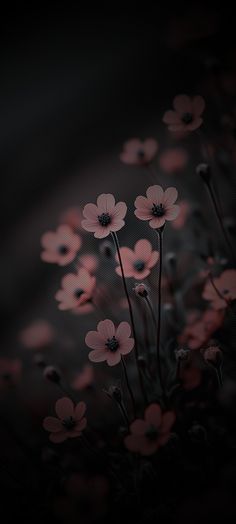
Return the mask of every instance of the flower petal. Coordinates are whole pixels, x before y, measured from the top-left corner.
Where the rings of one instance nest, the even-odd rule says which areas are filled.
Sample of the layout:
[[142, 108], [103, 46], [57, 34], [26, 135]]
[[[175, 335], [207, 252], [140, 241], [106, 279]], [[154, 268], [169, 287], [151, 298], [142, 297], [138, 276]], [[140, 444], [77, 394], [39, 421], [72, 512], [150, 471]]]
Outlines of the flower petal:
[[94, 204], [93, 203], [89, 203], [87, 204], [86, 204], [83, 210], [83, 216], [90, 221], [92, 221], [97, 222], [99, 213], [98, 207]]
[[107, 356], [107, 363], [109, 366], [113, 366], [118, 364], [119, 363], [121, 359], [121, 355], [118, 349], [115, 353], [108, 351]]
[[43, 428], [48, 431], [51, 432], [59, 432], [62, 430], [62, 426], [60, 421], [58, 418], [49, 416], [45, 418], [43, 422]]
[[178, 216], [180, 209], [178, 205], [173, 205], [166, 209], [165, 219], [169, 221], [174, 220]]
[[155, 185], [149, 187], [146, 192], [148, 198], [152, 205], [153, 203], [158, 205], [159, 204], [163, 202], [163, 198], [164, 194], [163, 188], [159, 185]]
[[85, 341], [86, 345], [92, 349], [99, 350], [104, 350], [105, 348], [105, 340], [103, 336], [99, 333], [96, 331], [90, 331], [86, 334]]
[[157, 428], [160, 426], [162, 417], [161, 409], [159, 405], [160, 404], [151, 404], [145, 411], [145, 420], [149, 423], [153, 425]]
[[109, 338], [113, 338], [111, 337], [115, 336], [115, 328], [114, 324], [111, 320], [107, 319], [103, 321], [100, 321], [97, 326], [97, 330], [100, 335], [102, 336], [105, 341]]
[[63, 442], [67, 439], [67, 435], [66, 431], [63, 431], [59, 433], [51, 433], [49, 437], [50, 441], [54, 443], [59, 443]]
[[77, 421], [81, 421], [79, 420], [82, 419], [86, 411], [86, 406], [85, 402], [81, 401], [76, 405], [74, 413], [75, 418]]
[[164, 413], [162, 417], [162, 420], [160, 430], [161, 433], [165, 433], [169, 432], [174, 423], [176, 419], [176, 416], [174, 412], [169, 411], [165, 413]]
[[193, 112], [195, 116], [200, 116], [204, 110], [205, 108], [205, 101], [202, 96], [195, 96], [193, 99], [192, 103], [193, 107]]
[[173, 106], [176, 111], [181, 114], [186, 113], [192, 113], [192, 102], [189, 96], [182, 94], [184, 95], [178, 95], [174, 98], [173, 102]]
[[172, 110], [169, 110], [165, 112], [162, 120], [163, 120], [164, 123], [169, 124], [179, 124], [181, 122], [179, 114]]
[[63, 420], [64, 419], [66, 418], [74, 415], [74, 405], [71, 399], [67, 397], [63, 397], [56, 402], [55, 406], [55, 410], [58, 417]]
[[170, 187], [165, 190], [164, 195], [163, 203], [166, 207], [170, 205], [174, 204], [178, 196], [178, 192], [176, 188], [174, 187]]
[[156, 229], [162, 227], [165, 223], [165, 216], [159, 218], [157, 217], [156, 217], [150, 220], [149, 224], [151, 228]]
[[107, 359], [107, 355], [108, 351], [104, 349], [102, 351], [102, 349], [100, 350], [94, 350], [90, 352], [88, 356], [90, 361], [93, 362], [97, 363], [98, 362], [102, 362], [106, 360]]
[[148, 427], [147, 423], [143, 420], [141, 419], [137, 419], [130, 425], [130, 429], [131, 433], [136, 435], [141, 436], [145, 435], [146, 431], [147, 431]]
[[110, 213], [113, 209], [115, 206], [115, 199], [113, 195], [111, 194], [102, 194], [98, 196], [97, 201], [97, 205], [99, 213], [97, 214], [106, 213]]

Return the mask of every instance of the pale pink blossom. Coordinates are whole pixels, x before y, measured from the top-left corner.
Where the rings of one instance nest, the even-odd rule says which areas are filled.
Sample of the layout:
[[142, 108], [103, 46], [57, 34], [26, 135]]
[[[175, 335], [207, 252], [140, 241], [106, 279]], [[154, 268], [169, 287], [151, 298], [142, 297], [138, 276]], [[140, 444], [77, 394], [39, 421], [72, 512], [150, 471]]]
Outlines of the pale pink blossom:
[[186, 95], [179, 95], [174, 98], [173, 103], [174, 110], [170, 110], [166, 111], [163, 117], [163, 122], [167, 124], [169, 130], [173, 132], [184, 131], [193, 131], [199, 128], [203, 122], [202, 115], [205, 107], [205, 103], [204, 99], [200, 96], [196, 96], [192, 98]]
[[162, 170], [169, 174], [176, 173], [184, 169], [186, 166], [188, 160], [188, 156], [186, 151], [182, 148], [171, 148], [173, 149], [168, 149], [163, 152], [160, 156], [159, 159], [159, 163]]
[[63, 397], [56, 402], [55, 407], [57, 418], [50, 416], [46, 417], [43, 422], [43, 426], [46, 431], [50, 432], [49, 439], [54, 443], [59, 443], [63, 442], [67, 439], [81, 436], [82, 432], [86, 427], [87, 423], [87, 420], [84, 416], [86, 409], [86, 405], [84, 402], [80, 402], [75, 406], [71, 399], [66, 397]]
[[145, 221], [149, 221], [150, 227], [155, 229], [163, 226], [166, 220], [171, 221], [175, 219], [178, 215], [179, 211], [179, 206], [174, 204], [178, 196], [178, 193], [175, 187], [170, 187], [165, 190], [159, 185], [155, 185], [149, 187], [146, 192], [146, 197], [142, 196], [138, 196], [135, 201], [135, 208], [136, 206], [135, 214], [138, 219]]
[[[159, 252], [152, 250], [152, 246], [150, 242], [146, 239], [141, 239], [136, 242], [133, 250], [129, 248], [125, 247], [120, 247], [120, 253], [125, 277], [132, 277], [138, 280], [141, 280], [145, 278], [149, 275], [151, 270], [157, 262], [159, 258]], [[121, 269], [119, 265], [116, 269], [117, 274], [122, 277]], [[119, 262], [118, 254], [116, 256], [116, 261]]]
[[154, 403], [146, 407], [144, 419], [136, 419], [130, 426], [130, 434], [125, 437], [124, 441], [126, 448], [133, 452], [138, 453], [144, 456], [148, 456], [154, 454], [159, 448], [167, 443], [170, 437], [170, 431], [176, 419], [174, 412], [170, 411], [164, 412], [163, 414], [159, 405]]
[[60, 225], [55, 232], [49, 231], [43, 234], [41, 239], [41, 243], [44, 250], [41, 254], [41, 260], [51, 263], [56, 263], [62, 266], [67, 265], [73, 261], [76, 255], [82, 244], [81, 237], [73, 232], [73, 230], [67, 225]]
[[158, 150], [158, 143], [155, 139], [151, 138], [146, 139], [143, 143], [139, 138], [135, 138], [126, 142], [123, 147], [123, 151], [120, 156], [121, 161], [127, 164], [134, 165], [145, 165], [149, 164], [155, 157]]
[[96, 283], [95, 277], [90, 275], [90, 274], [84, 267], [78, 270], [77, 274], [70, 273], [63, 277], [61, 284], [62, 288], [56, 293], [55, 298], [60, 302], [58, 306], [60, 310], [76, 309], [81, 307], [87, 304], [92, 301], [94, 291]]
[[236, 269], [227, 269], [218, 277], [213, 279], [214, 286], [210, 280], [206, 284], [202, 295], [204, 299], [211, 302], [211, 307], [216, 310], [225, 309], [232, 301], [236, 299]]
[[100, 194], [97, 199], [97, 205], [92, 203], [86, 204], [83, 210], [83, 214], [86, 219], [82, 221], [82, 225], [84, 229], [90, 232], [93, 232], [96, 238], [104, 238], [110, 234], [111, 232], [115, 232], [121, 229], [125, 225], [124, 218], [126, 214], [127, 210], [127, 205], [123, 202], [118, 202], [116, 205], [114, 196], [111, 194]]
[[128, 322], [121, 322], [117, 328], [111, 320], [107, 319], [103, 321], [100, 321], [97, 326], [97, 331], [91, 331], [86, 334], [85, 341], [87, 346], [94, 350], [89, 353], [90, 362], [102, 362], [106, 361], [109, 366], [113, 366], [119, 363], [123, 355], [130, 353], [134, 346], [134, 339], [130, 337], [131, 333], [131, 329]]
[[55, 331], [52, 325], [48, 321], [39, 319], [34, 321], [19, 333], [19, 339], [22, 345], [30, 349], [42, 349], [49, 346], [53, 341], [55, 337]]

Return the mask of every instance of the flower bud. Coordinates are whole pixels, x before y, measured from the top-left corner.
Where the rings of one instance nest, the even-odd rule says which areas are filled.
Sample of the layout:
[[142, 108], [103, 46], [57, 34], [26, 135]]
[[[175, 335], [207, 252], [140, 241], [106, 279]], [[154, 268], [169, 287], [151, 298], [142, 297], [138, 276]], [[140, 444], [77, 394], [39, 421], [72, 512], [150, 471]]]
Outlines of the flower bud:
[[110, 386], [108, 390], [108, 392], [109, 396], [113, 398], [116, 402], [121, 403], [122, 399], [122, 396], [120, 388], [117, 386]]
[[147, 287], [144, 283], [139, 283], [141, 284], [136, 284], [134, 288], [133, 289], [136, 295], [136, 296], [140, 296], [144, 298], [146, 298], [148, 296], [148, 292]]
[[60, 383], [61, 379], [61, 374], [59, 370], [56, 367], [52, 366], [46, 366], [43, 373], [45, 378], [50, 381], [56, 383]]
[[190, 350], [181, 348], [177, 350], [175, 350], [175, 356], [177, 361], [186, 361], [188, 358], [190, 354]]
[[221, 364], [222, 362], [222, 352], [218, 346], [211, 346], [204, 350], [203, 351], [203, 357], [206, 362], [213, 365], [217, 366]]
[[100, 246], [100, 253], [106, 258], [113, 258], [114, 256], [114, 247], [113, 243], [108, 240], [106, 240], [102, 242]]
[[46, 367], [46, 362], [44, 356], [40, 353], [39, 353], [34, 356], [34, 361], [35, 365], [43, 369]]
[[205, 163], [202, 163], [197, 166], [196, 171], [197, 175], [200, 175], [202, 179], [203, 179], [205, 183], [209, 183], [211, 176], [211, 172], [209, 164]]

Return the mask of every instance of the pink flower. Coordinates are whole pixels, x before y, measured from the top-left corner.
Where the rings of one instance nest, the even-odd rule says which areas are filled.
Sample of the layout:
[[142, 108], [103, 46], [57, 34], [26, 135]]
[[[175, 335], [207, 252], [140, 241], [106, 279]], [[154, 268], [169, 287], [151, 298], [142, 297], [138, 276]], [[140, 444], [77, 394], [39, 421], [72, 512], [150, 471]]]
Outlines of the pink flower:
[[176, 173], [184, 169], [186, 165], [188, 160], [188, 156], [185, 150], [180, 148], [175, 148], [171, 149], [168, 149], [161, 154], [159, 159], [159, 163], [162, 170], [169, 174]]
[[127, 205], [123, 202], [119, 202], [115, 205], [115, 197], [111, 194], [101, 194], [97, 199], [97, 205], [90, 203], [86, 205], [83, 210], [83, 214], [85, 218], [82, 222], [83, 228], [88, 231], [93, 232], [96, 238], [103, 238], [107, 236], [112, 232], [115, 232], [121, 229], [125, 224], [124, 220], [127, 210]]
[[92, 300], [92, 296], [95, 288], [96, 281], [95, 277], [91, 276], [89, 272], [85, 268], [79, 269], [77, 274], [70, 273], [63, 277], [61, 284], [62, 284], [62, 288], [56, 293], [55, 298], [60, 302], [59, 306], [58, 306], [60, 310], [65, 310], [79, 308], [83, 306]]
[[221, 364], [222, 360], [222, 353], [221, 349], [217, 346], [211, 346], [207, 348], [202, 350], [203, 357], [206, 362], [215, 365]]
[[53, 341], [55, 337], [55, 333], [53, 327], [45, 320], [36, 320], [19, 333], [19, 337], [20, 341], [25, 348], [34, 349], [42, 349], [49, 346]]
[[201, 117], [205, 107], [205, 103], [204, 99], [200, 96], [196, 96], [192, 98], [186, 95], [179, 95], [174, 98], [173, 104], [174, 110], [166, 111], [163, 117], [163, 122], [167, 124], [170, 131], [191, 131], [195, 130], [200, 127], [203, 121]]
[[72, 438], [81, 436], [82, 432], [86, 427], [88, 421], [84, 416], [86, 409], [86, 405], [84, 402], [80, 402], [75, 406], [70, 398], [64, 397], [56, 402], [55, 406], [55, 410], [58, 418], [49, 416], [45, 418], [43, 422], [43, 426], [45, 430], [50, 432], [49, 439], [54, 443], [60, 443], [64, 441], [68, 438]]
[[162, 227], [165, 223], [166, 220], [170, 221], [175, 219], [178, 215], [179, 211], [179, 206], [174, 204], [178, 196], [177, 190], [173, 187], [169, 187], [164, 191], [161, 186], [157, 185], [149, 187], [146, 192], [147, 198], [143, 196], [138, 196], [135, 201], [135, 208], [136, 206], [135, 214], [140, 220], [149, 221], [149, 226], [155, 229]]
[[[133, 277], [138, 280], [141, 280], [145, 278], [150, 274], [150, 270], [157, 262], [159, 258], [159, 253], [156, 251], [152, 251], [152, 246], [150, 242], [146, 239], [142, 239], [137, 241], [134, 247], [134, 252], [132, 249], [125, 247], [120, 247], [120, 253], [123, 265], [125, 277]], [[121, 269], [119, 265], [116, 269], [117, 274], [122, 277]], [[118, 255], [116, 256], [116, 261], [119, 262]]]
[[191, 349], [198, 349], [205, 345], [211, 337], [215, 331], [219, 329], [223, 323], [224, 315], [221, 311], [206, 310], [200, 318], [194, 318], [192, 322], [190, 321], [188, 325], [184, 329], [182, 333], [178, 338], [178, 342], [181, 344], [185, 344]]
[[177, 217], [172, 223], [172, 227], [177, 230], [183, 228], [189, 216], [190, 210], [190, 206], [188, 202], [183, 200], [179, 202], [179, 213]]
[[130, 434], [124, 440], [125, 445], [130, 451], [138, 453], [145, 456], [149, 456], [156, 452], [158, 448], [166, 444], [170, 436], [170, 430], [174, 423], [176, 418], [174, 412], [168, 411], [163, 414], [159, 405], [154, 403], [149, 405], [145, 411], [144, 420], [140, 419], [136, 419], [130, 426]]
[[64, 266], [72, 262], [81, 246], [82, 242], [80, 236], [74, 233], [70, 227], [66, 225], [62, 225], [54, 232], [50, 231], [43, 234], [41, 241], [44, 250], [41, 254], [41, 260], [51, 263], [57, 263], [61, 266]]
[[148, 290], [147, 286], [143, 283], [137, 283], [133, 289], [137, 297], [138, 296], [145, 298], [148, 296]]
[[236, 269], [227, 269], [218, 277], [213, 279], [214, 285], [209, 281], [206, 284], [202, 295], [204, 299], [210, 301], [212, 308], [216, 310], [225, 309], [232, 301], [236, 299]]
[[103, 321], [100, 321], [97, 326], [97, 331], [91, 331], [87, 333], [85, 340], [86, 343], [93, 351], [89, 353], [89, 359], [93, 362], [102, 362], [106, 361], [109, 366], [113, 366], [119, 363], [123, 355], [130, 353], [134, 346], [134, 339], [130, 338], [131, 330], [130, 325], [126, 322], [121, 322], [117, 328], [115, 328], [114, 324], [111, 320], [107, 319]]
[[155, 139], [151, 138], [146, 139], [143, 143], [140, 139], [134, 138], [125, 143], [123, 147], [123, 151], [120, 156], [121, 161], [127, 164], [136, 165], [142, 165], [149, 164], [154, 158], [158, 150], [158, 143]]
[[18, 359], [10, 359], [6, 358], [2, 357], [4, 358], [0, 358], [0, 389], [12, 385], [16, 385], [19, 381], [21, 377], [22, 369], [22, 364], [20, 360]]
[[90, 365], [89, 364], [84, 366], [83, 370], [78, 374], [77, 375], [73, 381], [72, 384], [73, 389], [80, 391], [85, 389], [92, 385], [94, 382], [94, 368]]
[[68, 209], [61, 215], [61, 219], [60, 222], [67, 225], [75, 232], [80, 229], [82, 229], [81, 224], [82, 216], [82, 212], [80, 208], [78, 207], [73, 207]]
[[95, 255], [91, 253], [92, 254], [85, 254], [80, 256], [79, 259], [79, 267], [84, 267], [90, 274], [94, 274], [96, 272], [98, 265], [98, 257]]

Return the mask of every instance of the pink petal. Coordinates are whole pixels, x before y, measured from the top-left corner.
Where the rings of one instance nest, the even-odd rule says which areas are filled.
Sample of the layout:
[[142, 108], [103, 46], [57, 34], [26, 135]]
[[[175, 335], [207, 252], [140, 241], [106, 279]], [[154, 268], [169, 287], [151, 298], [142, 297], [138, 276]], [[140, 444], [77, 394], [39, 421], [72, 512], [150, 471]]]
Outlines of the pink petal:
[[150, 161], [153, 159], [157, 152], [158, 148], [158, 144], [156, 140], [152, 138], [149, 138], [145, 140], [143, 146], [147, 160]]
[[151, 255], [149, 260], [148, 261], [148, 268], [152, 268], [157, 262], [159, 259], [159, 252], [157, 251], [153, 251]]
[[127, 449], [133, 452], [140, 452], [144, 447], [145, 449], [146, 438], [143, 436], [129, 435], [124, 438], [124, 443]]
[[150, 273], [150, 269], [149, 271], [148, 267], [147, 267], [142, 270], [143, 271], [138, 271], [134, 270], [133, 274], [133, 278], [137, 280], [142, 280], [146, 278]]
[[189, 96], [185, 95], [178, 95], [174, 98], [173, 105], [174, 109], [179, 113], [182, 115], [184, 113], [192, 113], [192, 102]]
[[67, 397], [63, 397], [56, 402], [55, 406], [55, 410], [58, 417], [62, 420], [71, 416], [74, 416], [74, 405], [71, 399]]
[[174, 423], [176, 419], [176, 416], [174, 412], [173, 412], [170, 411], [163, 414], [162, 419], [160, 430], [161, 433], [165, 433], [169, 432]]
[[165, 219], [169, 221], [174, 220], [178, 216], [180, 209], [178, 205], [172, 205], [171, 207], [166, 209], [165, 218]]
[[121, 343], [120, 346], [119, 350], [122, 355], [125, 355], [131, 352], [134, 346], [134, 340], [133, 338], [129, 338], [124, 342]]
[[131, 433], [136, 435], [141, 436], [145, 435], [146, 431], [147, 431], [148, 427], [147, 423], [143, 420], [141, 419], [137, 419], [130, 425], [130, 429]]
[[49, 232], [51, 231], [44, 233], [41, 238], [41, 245], [45, 248], [54, 249], [58, 242], [57, 234], [54, 232]]
[[124, 220], [118, 219], [115, 218], [112, 222], [110, 226], [110, 231], [118, 231], [122, 228], [123, 228], [125, 224]]
[[107, 363], [109, 366], [113, 366], [117, 365], [120, 361], [121, 359], [121, 355], [119, 351], [117, 351], [114, 353], [108, 351], [107, 356]]
[[140, 163], [140, 161], [137, 156], [137, 153], [130, 152], [126, 151], [125, 151], [120, 154], [120, 160], [124, 163], [130, 165], [136, 165]]
[[124, 143], [123, 147], [125, 151], [132, 153], [137, 153], [137, 152], [143, 145], [140, 139], [136, 138], [134, 138]]
[[195, 116], [200, 116], [204, 110], [205, 108], [205, 102], [203, 98], [204, 97], [199, 96], [195, 96], [193, 99], [192, 106], [193, 104], [193, 112]]
[[163, 202], [164, 192], [161, 186], [157, 185], [155, 185], [149, 187], [146, 192], [148, 198], [152, 205], [153, 204], [159, 204]]
[[174, 204], [178, 196], [178, 192], [176, 188], [174, 187], [170, 187], [165, 190], [164, 195], [163, 204], [167, 207], [170, 205]]
[[127, 205], [123, 202], [118, 202], [115, 206], [113, 211], [112, 209], [112, 217], [121, 219], [125, 219], [124, 218], [127, 212]]
[[115, 337], [116, 335], [116, 337], [119, 341], [121, 343], [129, 338], [131, 334], [131, 328], [129, 323], [125, 321], [124, 321], [120, 323], [116, 331]]
[[140, 451], [143, 456], [149, 456], [153, 454], [158, 450], [160, 438], [154, 441], [151, 441], [147, 439], [145, 441], [143, 444], [142, 448]]
[[41, 259], [46, 262], [53, 263], [57, 263], [59, 259], [59, 254], [54, 252], [45, 251], [41, 253]]
[[104, 340], [108, 340], [106, 339], [111, 338], [114, 336], [115, 336], [115, 328], [114, 324], [111, 320], [107, 319], [103, 321], [100, 321], [97, 326], [97, 330]]
[[178, 124], [180, 125], [175, 124], [177, 125], [172, 124], [174, 125], [169, 125], [168, 127], [169, 131], [173, 132], [174, 133], [186, 132], [188, 128], [187, 128], [186, 124], [182, 123]]
[[165, 216], [161, 217], [156, 217], [150, 220], [149, 224], [151, 228], [156, 229], [162, 227], [165, 223]]
[[99, 223], [97, 219], [97, 221], [86, 220], [82, 220], [81, 223], [81, 225], [86, 231], [91, 232], [95, 232], [97, 228]]
[[189, 131], [193, 131], [199, 128], [202, 124], [203, 123], [203, 119], [199, 117], [199, 118], [194, 119], [194, 121], [190, 124], [188, 124], [187, 128]]
[[137, 209], [145, 211], [149, 211], [150, 213], [150, 203], [148, 199], [146, 197], [142, 196], [138, 196], [135, 201], [134, 204]]
[[150, 219], [152, 216], [150, 209], [149, 211], [137, 209], [134, 211], [135, 216], [141, 220], [145, 221], [150, 220]]
[[101, 239], [107, 237], [110, 233], [111, 229], [111, 225], [109, 224], [110, 225], [105, 227], [101, 226], [98, 226], [96, 229], [95, 234], [94, 232], [94, 237], [97, 238]]
[[58, 432], [62, 430], [62, 426], [60, 421], [58, 418], [49, 416], [44, 419], [43, 424], [44, 429], [50, 432]]
[[107, 355], [108, 351], [104, 349], [102, 350], [94, 350], [90, 352], [88, 356], [90, 361], [93, 362], [97, 363], [98, 362], [102, 362], [106, 360], [107, 359]]
[[163, 120], [164, 123], [169, 124], [179, 124], [181, 121], [179, 114], [174, 111], [170, 110], [169, 110], [165, 112], [162, 120]]
[[98, 220], [99, 211], [97, 206], [95, 204], [91, 203], [87, 204], [86, 204], [83, 210], [83, 213], [84, 217], [90, 221], [97, 222]]
[[113, 195], [111, 194], [102, 194], [98, 196], [97, 201], [97, 205], [99, 213], [97, 214], [105, 213], [109, 213], [114, 210], [113, 209], [115, 205], [115, 199]]
[[137, 241], [134, 248], [135, 253], [137, 257], [136, 258], [140, 259], [146, 262], [150, 258], [152, 250], [152, 246], [150, 242], [146, 239], [141, 239]]
[[49, 437], [50, 441], [54, 443], [59, 443], [64, 442], [67, 438], [67, 436], [66, 431], [63, 431], [59, 433], [51, 433]]
[[105, 341], [103, 336], [101, 336], [101, 334], [96, 331], [92, 331], [88, 332], [85, 338], [85, 341], [86, 345], [92, 349], [99, 350], [104, 350], [105, 348]]
[[86, 418], [82, 418], [79, 422], [77, 422], [75, 429], [76, 432], [81, 433], [87, 426], [87, 420]]
[[160, 406], [157, 404], [151, 404], [145, 411], [145, 420], [149, 423], [153, 425], [158, 429], [161, 423], [162, 415]]
[[76, 421], [80, 421], [85, 413], [86, 411], [86, 406], [85, 402], [80, 402], [76, 405], [75, 409], [74, 414]]

